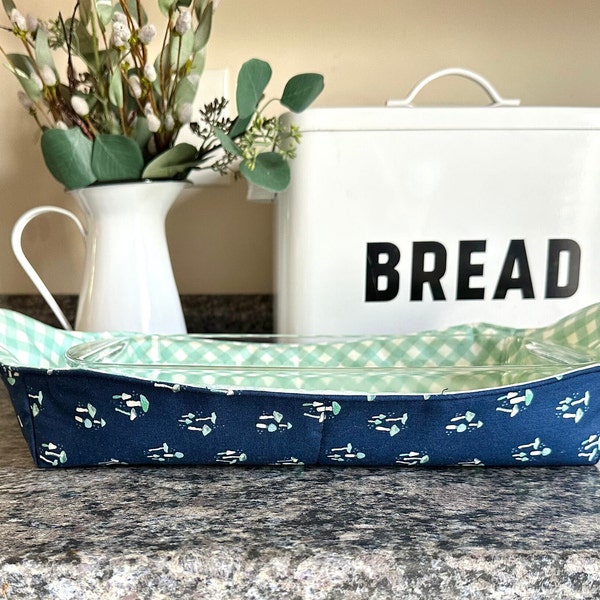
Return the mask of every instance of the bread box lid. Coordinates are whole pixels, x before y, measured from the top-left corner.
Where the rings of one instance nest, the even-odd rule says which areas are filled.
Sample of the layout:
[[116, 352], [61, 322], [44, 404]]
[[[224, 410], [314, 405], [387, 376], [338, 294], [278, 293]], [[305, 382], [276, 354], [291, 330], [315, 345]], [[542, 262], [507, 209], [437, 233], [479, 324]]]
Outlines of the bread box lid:
[[[436, 72], [420, 81], [406, 98], [399, 100], [388, 100], [386, 107], [360, 107], [316, 108], [288, 117], [304, 132], [382, 131], [449, 130], [595, 130], [600, 128], [600, 109], [595, 107], [562, 107], [540, 106], [520, 107], [520, 100], [502, 98], [486, 79], [474, 72], [457, 67]], [[478, 83], [492, 100], [490, 106], [437, 106], [415, 107], [411, 104], [419, 92], [432, 81], [449, 75], [457, 75]]]

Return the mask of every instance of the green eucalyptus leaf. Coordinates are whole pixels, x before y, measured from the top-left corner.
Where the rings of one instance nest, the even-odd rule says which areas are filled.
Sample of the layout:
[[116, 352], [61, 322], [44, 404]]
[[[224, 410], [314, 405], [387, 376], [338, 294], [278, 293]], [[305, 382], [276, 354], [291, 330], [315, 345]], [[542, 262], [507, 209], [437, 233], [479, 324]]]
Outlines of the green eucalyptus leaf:
[[95, 2], [96, 13], [101, 24], [105, 27], [110, 23], [114, 10], [111, 0], [94, 0]]
[[16, 8], [15, 4], [14, 4], [13, 0], [2, 0], [3, 6], [7, 15], [10, 17], [12, 10]]
[[175, 91], [175, 106], [179, 105], [183, 103], [193, 103], [195, 98], [199, 82], [199, 78], [195, 77], [186, 77], [179, 81]]
[[187, 76], [182, 78], [178, 83], [174, 93], [175, 105], [180, 105], [183, 103], [193, 103], [195, 99], [201, 80], [201, 76], [204, 70], [205, 62], [204, 52], [202, 51], [195, 55], [194, 60], [190, 68]]
[[198, 83], [204, 71], [206, 63], [206, 54], [205, 49], [197, 52], [194, 56], [191, 64], [189, 70], [188, 76], [192, 76], [198, 79]]
[[67, 19], [65, 22], [65, 27], [68, 32], [72, 32], [71, 44], [71, 48], [74, 54], [84, 59], [90, 71], [95, 72], [95, 57], [94, 52], [95, 46], [94, 39], [87, 29], [85, 24], [80, 20]]
[[194, 41], [194, 33], [190, 28], [184, 35], [171, 37], [170, 55], [171, 67], [175, 70], [179, 70], [188, 60], [193, 53]]
[[243, 64], [238, 75], [236, 91], [236, 100], [238, 113], [240, 117], [244, 118], [252, 115], [255, 111], [266, 87], [270, 80], [272, 73], [271, 67], [267, 62], [257, 59], [251, 59]]
[[176, 0], [158, 0], [158, 5], [163, 15], [168, 16], [170, 11], [171, 7], [175, 4]]
[[7, 54], [6, 56], [9, 61], [7, 68], [16, 76], [28, 97], [34, 102], [39, 101], [42, 93], [37, 84], [30, 77], [35, 70], [28, 56], [17, 54]]
[[313, 73], [304, 73], [292, 77], [287, 83], [280, 101], [283, 106], [296, 113], [300, 113], [310, 106], [313, 102], [320, 94], [324, 88], [324, 80], [322, 75]]
[[176, 145], [159, 155], [147, 165], [142, 174], [142, 178], [155, 179], [164, 179], [177, 177], [185, 174], [198, 163], [197, 150], [192, 144], [182, 143]]
[[141, 150], [135, 141], [123, 135], [102, 134], [97, 136], [93, 144], [92, 163], [91, 163], [93, 171], [99, 181], [111, 181], [139, 179], [143, 169], [144, 161]]
[[91, 166], [92, 154], [92, 142], [84, 136], [79, 127], [66, 130], [56, 129], [48, 129], [43, 132], [41, 140], [41, 148], [45, 162], [52, 175], [68, 189], [74, 189], [90, 185], [97, 180]]
[[78, 11], [80, 20], [83, 25], [87, 25], [90, 21], [92, 17], [92, 4], [91, 0], [79, 0], [79, 7]]
[[196, 0], [194, 7], [198, 21], [200, 21], [205, 10], [210, 10], [212, 14], [214, 9], [212, 0]]
[[252, 114], [249, 116], [244, 118], [238, 117], [234, 122], [229, 132], [229, 137], [234, 140], [245, 132], [252, 121], [253, 116]]
[[109, 100], [113, 105], [119, 108], [122, 108], [124, 104], [124, 99], [122, 78], [120, 70], [116, 68], [110, 77], [108, 94]]
[[54, 62], [50, 48], [46, 31], [41, 27], [36, 31], [35, 42], [35, 49], [36, 61], [39, 66], [48, 66], [53, 70], [57, 77], [57, 80], [59, 77]]
[[203, 49], [207, 44], [209, 40], [211, 31], [213, 9], [210, 3], [204, 10], [198, 18], [199, 22], [194, 34], [194, 42], [193, 51], [197, 52]]
[[157, 99], [162, 98], [161, 79], [160, 74], [166, 72], [169, 66], [166, 58], [168, 54], [167, 48], [161, 51], [156, 57], [154, 63], [154, 67], [157, 74], [157, 77], [152, 86]]
[[41, 92], [37, 84], [27, 77], [22, 77], [17, 75], [19, 81], [25, 93], [32, 102], [37, 103], [41, 98]]
[[273, 192], [280, 192], [286, 189], [290, 182], [291, 177], [288, 163], [280, 154], [273, 152], [265, 152], [258, 155], [253, 170], [245, 161], [240, 164], [240, 171], [245, 178], [250, 182], [258, 186]]
[[214, 127], [212, 131], [219, 141], [224, 150], [230, 154], [237, 156], [242, 156], [242, 151], [233, 141], [223, 130]]
[[13, 53], [6, 54], [6, 56], [9, 61], [11, 67], [14, 67], [11, 69], [16, 75], [19, 70], [19, 75], [27, 77], [36, 72], [34, 66], [30, 58], [26, 55]]
[[145, 148], [152, 134], [149, 130], [147, 120], [145, 117], [137, 117], [132, 127], [131, 136], [142, 150]]

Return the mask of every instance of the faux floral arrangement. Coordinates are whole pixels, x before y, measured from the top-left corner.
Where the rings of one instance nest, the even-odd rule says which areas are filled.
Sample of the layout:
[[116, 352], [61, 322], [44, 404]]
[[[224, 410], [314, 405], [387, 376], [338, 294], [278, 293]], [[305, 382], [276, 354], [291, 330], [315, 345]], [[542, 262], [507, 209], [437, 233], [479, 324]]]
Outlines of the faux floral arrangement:
[[[264, 92], [271, 78], [271, 67], [262, 60], [252, 59], [244, 63], [238, 75], [236, 93], [237, 117], [225, 117], [226, 101], [218, 98], [193, 115], [192, 104], [202, 77], [214, 9], [213, 0], [156, 0], [166, 23], [162, 33], [147, 19], [142, 0], [77, 0], [69, 16], [46, 21], [21, 13], [12, 0], [2, 0], [11, 24], [7, 29], [21, 41], [26, 52], [22, 54], [3, 52], [13, 73], [22, 85], [19, 99], [42, 130], [41, 147], [46, 164], [53, 176], [68, 189], [85, 187], [96, 183], [150, 179], [184, 179], [192, 169], [237, 170], [249, 181], [272, 191], [280, 191], [287, 187], [290, 177], [288, 161], [294, 157], [301, 134], [294, 125], [285, 126], [279, 117], [266, 117]], [[304, 73], [290, 78], [278, 102], [287, 109], [297, 113], [309, 107], [323, 89], [323, 76], [313, 73]], [[198, 137], [198, 146], [177, 142], [179, 131], [188, 124]], [[61, 79], [54, 56], [61, 51], [66, 58], [65, 80]], [[153, 45], [159, 46], [153, 61], [149, 54]]]

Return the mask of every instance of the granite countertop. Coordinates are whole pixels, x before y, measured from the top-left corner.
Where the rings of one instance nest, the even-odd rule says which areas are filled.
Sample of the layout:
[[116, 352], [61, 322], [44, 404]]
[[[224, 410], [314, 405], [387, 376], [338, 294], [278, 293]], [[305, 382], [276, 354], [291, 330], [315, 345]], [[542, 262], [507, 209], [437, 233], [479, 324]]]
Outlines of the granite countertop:
[[0, 394], [0, 598], [33, 600], [172, 599], [334, 600], [516, 598], [590, 599], [600, 591], [600, 560], [598, 504], [600, 497], [600, 474], [595, 467], [502, 469], [413, 469], [261, 467], [105, 467], [82, 469], [39, 470], [34, 467], [3, 388]]

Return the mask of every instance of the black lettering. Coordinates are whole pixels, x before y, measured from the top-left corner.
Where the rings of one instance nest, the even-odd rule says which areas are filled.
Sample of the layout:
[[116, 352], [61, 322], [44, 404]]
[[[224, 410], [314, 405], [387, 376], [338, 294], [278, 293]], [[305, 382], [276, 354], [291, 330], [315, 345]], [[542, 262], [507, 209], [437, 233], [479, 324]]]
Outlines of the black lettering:
[[486, 240], [471, 240], [469, 241], [460, 241], [459, 246], [459, 251], [458, 274], [456, 300], [471, 300], [475, 299], [479, 300], [484, 299], [485, 288], [474, 288], [470, 287], [470, 277], [483, 276], [484, 265], [479, 263], [473, 264], [471, 258], [473, 253], [485, 252], [486, 248]]
[[[400, 260], [400, 252], [397, 246], [391, 243], [383, 242], [379, 243], [367, 243], [366, 272], [366, 293], [365, 298], [366, 302], [387, 301], [394, 299], [397, 295], [399, 290], [400, 278], [399, 274], [395, 267], [397, 266]], [[383, 289], [379, 289], [379, 283], [380, 277], [384, 279], [386, 284]], [[382, 262], [382, 257], [387, 257], [386, 261]]]
[[[568, 239], [550, 239], [548, 244], [546, 289], [545, 298], [565, 298], [573, 296], [577, 291], [579, 283], [581, 252], [580, 246], [574, 240]], [[559, 285], [559, 270], [561, 259], [566, 253], [568, 262], [567, 279], [565, 285]]]
[[[493, 299], [504, 299], [509, 289], [520, 289], [523, 298], [534, 298], [533, 285], [524, 240], [511, 240], [494, 295]], [[517, 266], [518, 275], [512, 276]]]
[[[414, 242], [413, 246], [412, 269], [411, 292], [410, 301], [419, 301], [423, 299], [423, 289], [426, 283], [430, 285], [433, 300], [445, 300], [445, 295], [441, 283], [441, 278], [446, 273], [447, 253], [445, 248], [440, 242], [431, 241], [427, 242]], [[433, 269], [429, 271], [425, 271], [425, 256], [433, 253], [434, 261]]]

